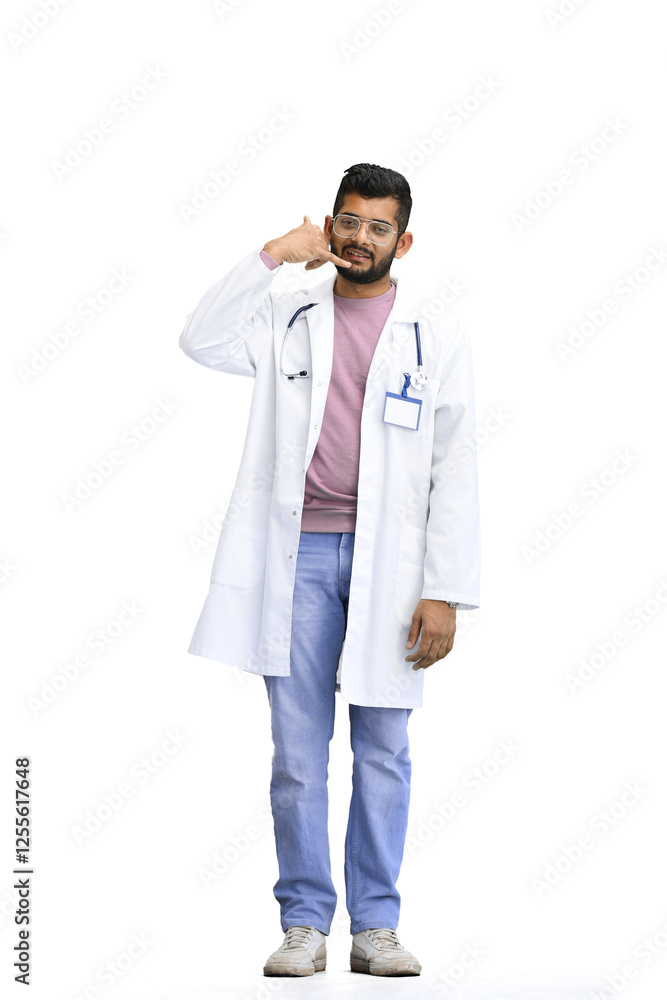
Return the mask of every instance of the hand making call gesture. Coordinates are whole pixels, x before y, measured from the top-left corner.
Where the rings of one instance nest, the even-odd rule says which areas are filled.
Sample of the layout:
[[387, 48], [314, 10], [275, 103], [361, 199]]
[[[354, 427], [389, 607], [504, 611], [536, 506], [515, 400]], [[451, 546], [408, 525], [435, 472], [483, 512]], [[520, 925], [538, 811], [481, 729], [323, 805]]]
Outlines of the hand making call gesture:
[[279, 263], [291, 263], [306, 262], [305, 270], [315, 269], [330, 261], [335, 264], [350, 267], [351, 263], [338, 257], [329, 250], [323, 231], [319, 226], [312, 224], [310, 218], [305, 214], [303, 223], [299, 226], [294, 228], [280, 238], [269, 241], [262, 249]]

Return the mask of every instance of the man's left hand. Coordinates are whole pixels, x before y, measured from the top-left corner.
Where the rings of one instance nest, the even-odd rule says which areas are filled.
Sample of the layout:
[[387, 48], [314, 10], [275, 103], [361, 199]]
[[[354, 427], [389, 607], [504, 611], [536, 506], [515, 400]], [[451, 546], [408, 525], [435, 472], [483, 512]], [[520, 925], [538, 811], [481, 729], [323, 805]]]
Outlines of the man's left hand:
[[452, 650], [456, 626], [456, 609], [450, 607], [444, 600], [420, 599], [413, 615], [407, 642], [408, 649], [417, 641], [421, 628], [421, 636], [418, 648], [411, 654], [405, 657], [406, 661], [417, 661], [413, 666], [413, 670], [428, 667], [438, 660], [443, 658]]

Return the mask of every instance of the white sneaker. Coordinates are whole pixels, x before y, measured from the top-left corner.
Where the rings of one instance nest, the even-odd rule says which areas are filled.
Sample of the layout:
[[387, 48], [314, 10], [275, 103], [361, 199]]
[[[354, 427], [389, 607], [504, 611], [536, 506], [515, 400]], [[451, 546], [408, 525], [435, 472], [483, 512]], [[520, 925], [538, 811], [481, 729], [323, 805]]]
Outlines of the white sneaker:
[[282, 944], [279, 949], [270, 955], [263, 969], [264, 976], [308, 976], [320, 971], [324, 971], [326, 966], [326, 938], [324, 934], [312, 927], [295, 925], [288, 928]]
[[402, 946], [398, 940], [395, 930], [387, 928], [369, 929], [359, 932], [353, 936], [350, 958], [351, 971], [384, 976], [396, 976], [419, 975], [421, 971], [421, 966], [414, 955]]

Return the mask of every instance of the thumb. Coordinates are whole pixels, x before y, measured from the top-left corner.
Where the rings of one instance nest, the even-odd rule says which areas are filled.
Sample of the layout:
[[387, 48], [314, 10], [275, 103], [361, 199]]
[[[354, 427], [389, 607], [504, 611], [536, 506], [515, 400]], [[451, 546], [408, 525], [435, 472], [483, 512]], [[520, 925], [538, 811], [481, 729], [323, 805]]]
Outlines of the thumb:
[[304, 215], [304, 224], [311, 225], [311, 221], [309, 217], [306, 215]]
[[417, 617], [413, 617], [406, 644], [406, 648], [411, 648], [417, 640], [420, 628], [420, 619]]

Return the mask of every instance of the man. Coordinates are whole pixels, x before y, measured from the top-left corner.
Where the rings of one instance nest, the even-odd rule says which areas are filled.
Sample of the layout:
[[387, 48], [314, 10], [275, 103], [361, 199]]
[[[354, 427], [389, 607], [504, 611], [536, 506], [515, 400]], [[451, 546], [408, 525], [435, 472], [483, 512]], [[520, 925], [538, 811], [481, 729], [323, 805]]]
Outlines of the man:
[[[422, 966], [396, 938], [400, 898], [396, 889], [407, 829], [411, 771], [407, 726], [413, 708], [421, 706], [424, 670], [452, 651], [457, 610], [479, 607], [479, 537], [473, 377], [470, 343], [449, 310], [435, 311], [389, 271], [393, 260], [405, 256], [414, 241], [407, 228], [412, 202], [408, 181], [396, 171], [362, 162], [346, 170], [323, 231], [309, 220], [255, 249], [208, 290], [187, 321], [178, 343], [193, 360], [217, 370], [256, 378], [243, 455], [213, 564], [210, 588], [188, 651], [263, 675], [269, 699], [274, 750], [270, 791], [279, 873], [275, 888], [285, 938], [263, 967], [265, 975], [303, 976], [326, 968], [326, 942], [336, 905], [329, 860], [327, 774], [337, 692], [348, 702], [354, 766], [345, 851], [346, 898], [352, 936], [351, 969], [376, 975], [417, 975]], [[274, 272], [301, 261], [309, 271], [331, 261], [337, 272], [309, 291], [272, 292]]]

